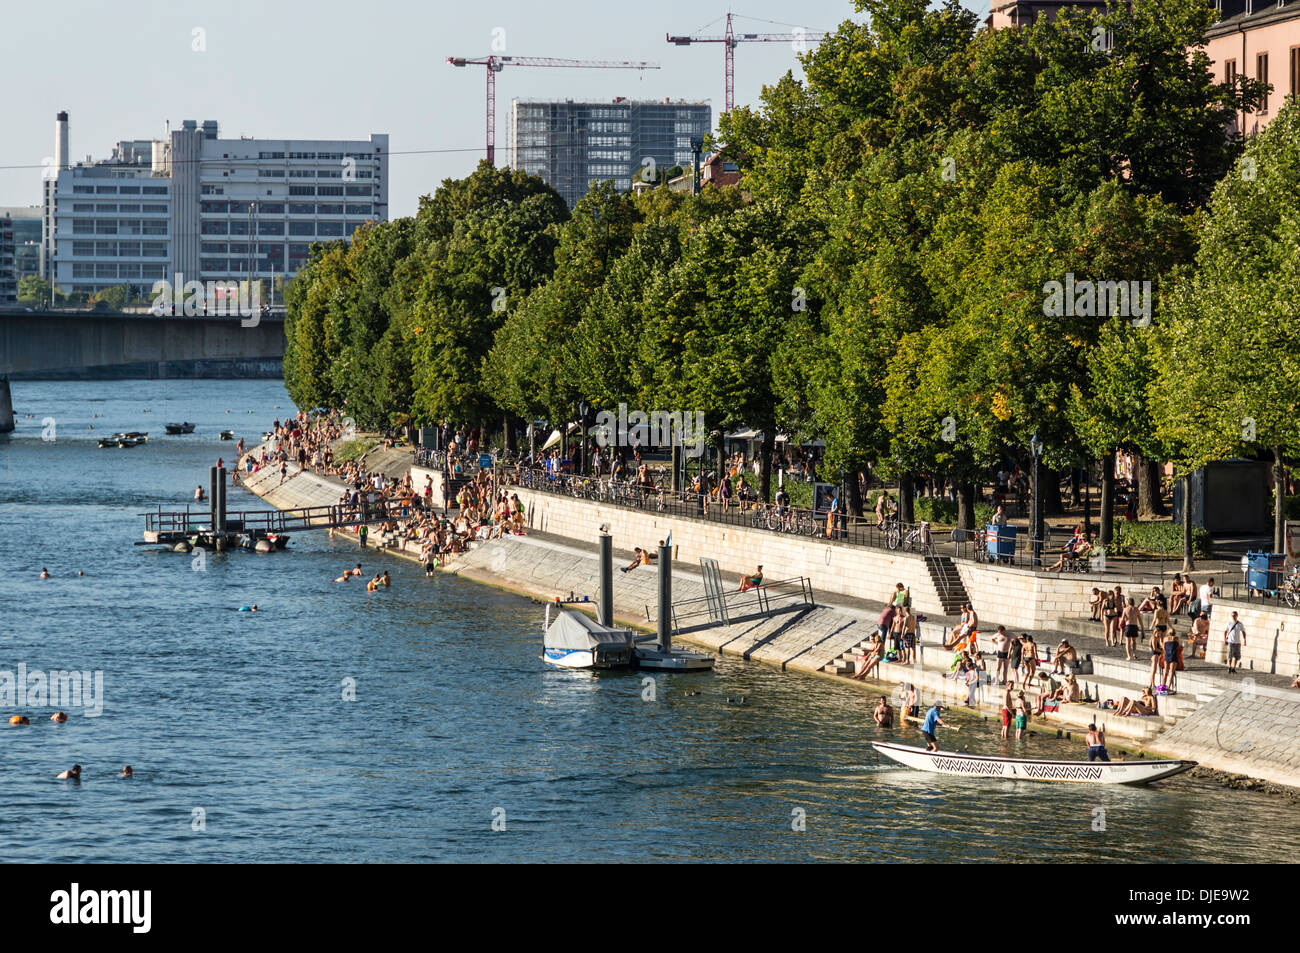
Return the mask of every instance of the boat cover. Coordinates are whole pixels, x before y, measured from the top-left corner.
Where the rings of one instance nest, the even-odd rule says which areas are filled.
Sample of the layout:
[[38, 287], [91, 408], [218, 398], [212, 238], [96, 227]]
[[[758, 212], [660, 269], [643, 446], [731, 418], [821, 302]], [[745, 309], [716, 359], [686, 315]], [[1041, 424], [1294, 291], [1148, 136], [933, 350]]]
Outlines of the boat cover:
[[634, 646], [632, 630], [607, 628], [580, 611], [562, 608], [551, 622], [544, 635], [544, 646], [549, 649], [589, 650], [625, 647], [630, 650]]

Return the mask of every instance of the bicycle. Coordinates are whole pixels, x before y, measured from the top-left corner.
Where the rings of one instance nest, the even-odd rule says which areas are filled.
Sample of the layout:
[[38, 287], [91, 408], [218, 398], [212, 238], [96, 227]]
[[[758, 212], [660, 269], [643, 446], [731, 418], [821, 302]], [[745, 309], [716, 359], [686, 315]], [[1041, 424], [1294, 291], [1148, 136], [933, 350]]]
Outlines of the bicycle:
[[910, 552], [915, 551], [927, 555], [934, 555], [933, 539], [928, 522], [922, 521], [905, 534], [902, 534], [901, 529], [895, 521], [886, 535], [886, 545], [891, 550], [897, 550], [901, 547]]

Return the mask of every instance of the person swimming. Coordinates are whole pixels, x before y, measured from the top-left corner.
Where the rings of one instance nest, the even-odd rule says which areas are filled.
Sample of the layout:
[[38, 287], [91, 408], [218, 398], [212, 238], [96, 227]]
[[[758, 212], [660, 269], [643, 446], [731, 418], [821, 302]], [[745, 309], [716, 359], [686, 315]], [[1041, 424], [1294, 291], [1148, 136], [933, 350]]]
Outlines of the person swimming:
[[27, 725], [31, 724], [28, 717], [20, 715], [12, 715], [9, 720], [9, 724], [14, 726]]
[[121, 778], [129, 778], [133, 777], [133, 771], [131, 765], [124, 765], [121, 773], [116, 777]]
[[50, 716], [50, 720], [59, 723], [63, 723], [67, 721], [68, 717], [66, 713], [59, 710]]
[[242, 612], [255, 612], [260, 611], [257, 604], [250, 605], [244, 605], [239, 607], [237, 611]]
[[43, 567], [39, 578], [44, 579], [52, 578], [47, 568]]
[[64, 771], [55, 776], [57, 780], [70, 780], [79, 781], [81, 776], [82, 769], [79, 764], [75, 764], [72, 768]]
[[386, 569], [382, 574], [382, 585], [386, 587], [391, 586], [391, 578], [388, 571]]
[[347, 570], [339, 577], [337, 577], [332, 581], [337, 582], [348, 582], [352, 578], [353, 574], [351, 570]]

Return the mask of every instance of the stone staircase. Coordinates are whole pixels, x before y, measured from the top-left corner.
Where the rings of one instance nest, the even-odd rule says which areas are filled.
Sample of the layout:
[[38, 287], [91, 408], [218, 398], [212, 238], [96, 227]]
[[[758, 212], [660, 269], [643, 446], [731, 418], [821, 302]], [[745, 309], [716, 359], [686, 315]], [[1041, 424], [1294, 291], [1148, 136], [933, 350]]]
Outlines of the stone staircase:
[[956, 566], [950, 556], [926, 555], [924, 560], [945, 615], [954, 615], [959, 614], [963, 606], [971, 600], [963, 584]]
[[[1222, 694], [1223, 687], [1210, 675], [1193, 671], [1179, 673], [1177, 695], [1157, 696], [1159, 715], [1154, 717], [1121, 717], [1110, 709], [1099, 709], [1094, 705], [1097, 700], [1129, 698], [1136, 699], [1147, 682], [1148, 664], [1100, 656], [1093, 653], [1094, 674], [1078, 676], [1082, 690], [1093, 703], [1068, 705], [1033, 721], [1039, 724], [1045, 722], [1067, 732], [1082, 731], [1093, 720], [1114, 737], [1147, 742]], [[914, 682], [921, 686], [926, 698], [934, 697], [937, 691], [964, 702], [966, 687], [944, 677], [952, 662], [953, 652], [942, 647], [942, 627], [923, 627], [918, 652], [921, 669], [882, 661], [870, 678], [880, 682]], [[822, 672], [846, 677], [853, 673], [857, 656], [866, 653], [866, 640], [823, 667]], [[979, 707], [993, 711], [1000, 707], [1000, 688], [987, 678], [978, 691]], [[1078, 622], [1072, 634], [1085, 634], [1081, 627], [1090, 625], [1084, 620], [1061, 620]], [[1038, 693], [1036, 681], [1027, 698]]]

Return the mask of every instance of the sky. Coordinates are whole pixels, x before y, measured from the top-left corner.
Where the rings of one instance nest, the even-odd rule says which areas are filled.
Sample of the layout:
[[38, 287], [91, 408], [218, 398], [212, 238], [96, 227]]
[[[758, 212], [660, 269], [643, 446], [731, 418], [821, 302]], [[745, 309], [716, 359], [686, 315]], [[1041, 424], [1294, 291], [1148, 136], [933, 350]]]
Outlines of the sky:
[[[372, 132], [390, 135], [389, 216], [414, 215], [420, 195], [432, 192], [443, 179], [468, 176], [484, 153], [485, 81], [483, 66], [453, 68], [447, 56], [486, 56], [503, 42], [505, 55], [658, 62], [659, 71], [506, 67], [497, 77], [497, 162], [504, 165], [509, 102], [518, 99], [681, 99], [711, 101], [715, 124], [724, 100], [723, 49], [721, 43], [679, 47], [665, 43], [665, 34], [723, 33], [727, 0], [639, 2], [622, 0], [259, 0], [47, 0], [36, 4], [6, 0], [0, 7], [0, 56], [7, 78], [0, 143], [0, 206], [39, 204], [42, 161], [53, 154], [54, 117], [59, 110], [69, 111], [70, 159], [107, 159], [118, 140], [162, 138], [166, 121], [217, 119], [223, 137], [366, 139]], [[857, 17], [851, 0], [745, 0], [732, 10], [737, 31], [833, 30], [844, 19]], [[801, 76], [794, 49], [786, 43], [749, 43], [736, 48], [736, 103], [757, 104], [763, 87], [790, 70]], [[989, 0], [971, 0], [967, 7], [986, 14]]]

